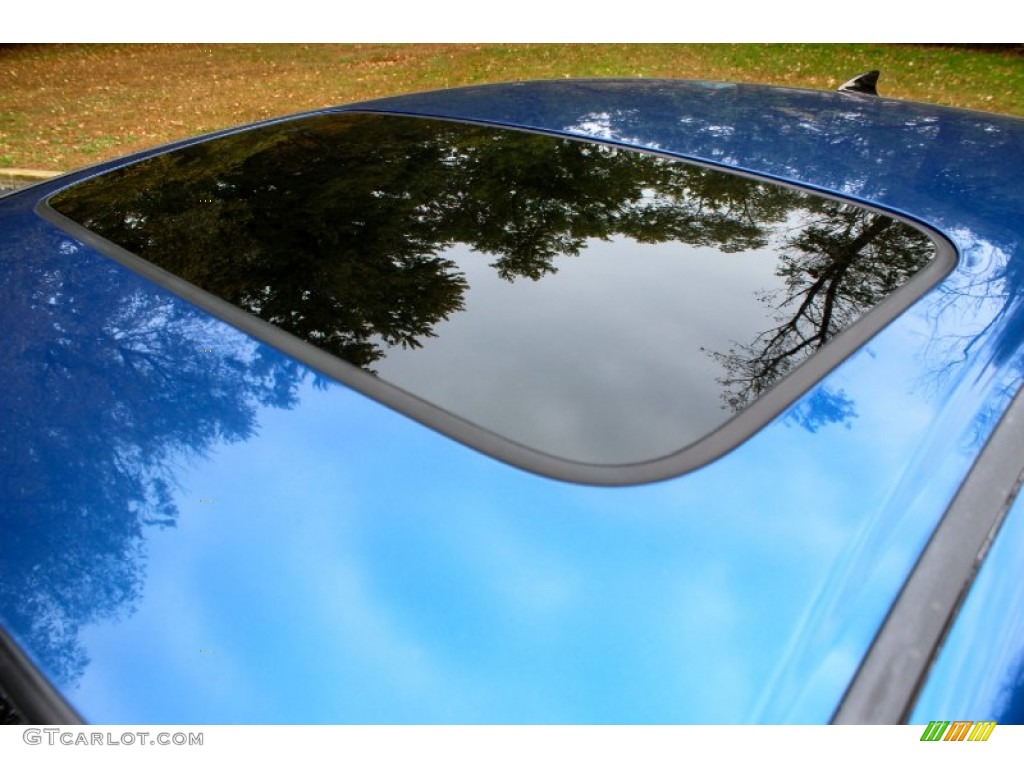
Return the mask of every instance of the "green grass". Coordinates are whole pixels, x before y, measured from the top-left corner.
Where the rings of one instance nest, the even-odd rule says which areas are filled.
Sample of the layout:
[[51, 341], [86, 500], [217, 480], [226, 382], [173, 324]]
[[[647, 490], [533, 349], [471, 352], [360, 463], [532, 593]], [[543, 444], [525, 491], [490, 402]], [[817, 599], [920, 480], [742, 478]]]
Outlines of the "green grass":
[[497, 45], [443, 44], [230, 45], [0, 45], [0, 159], [0, 163], [22, 167], [65, 170], [163, 142], [258, 119], [369, 98], [442, 87], [513, 80], [576, 77], [669, 77], [755, 82], [831, 90], [850, 77], [872, 68], [883, 70], [879, 90], [886, 96], [1024, 116], [1024, 57], [1019, 50], [998, 51], [918, 45], [844, 44], [725, 45], [721, 44], [565, 44]]

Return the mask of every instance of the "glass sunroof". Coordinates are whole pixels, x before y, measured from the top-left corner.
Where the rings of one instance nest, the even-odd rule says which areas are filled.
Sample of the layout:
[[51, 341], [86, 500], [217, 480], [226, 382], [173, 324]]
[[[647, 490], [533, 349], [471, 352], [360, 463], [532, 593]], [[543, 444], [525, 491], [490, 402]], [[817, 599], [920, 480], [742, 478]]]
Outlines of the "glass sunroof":
[[691, 446], [741, 412], [842, 331], [922, 270], [937, 254], [932, 238], [902, 221], [849, 203], [657, 155], [590, 142], [463, 123], [385, 115], [337, 113], [285, 121], [193, 145], [87, 180], [50, 199], [53, 209], [122, 248], [407, 393], [527, 448], [574, 462], [614, 466], [649, 461]]

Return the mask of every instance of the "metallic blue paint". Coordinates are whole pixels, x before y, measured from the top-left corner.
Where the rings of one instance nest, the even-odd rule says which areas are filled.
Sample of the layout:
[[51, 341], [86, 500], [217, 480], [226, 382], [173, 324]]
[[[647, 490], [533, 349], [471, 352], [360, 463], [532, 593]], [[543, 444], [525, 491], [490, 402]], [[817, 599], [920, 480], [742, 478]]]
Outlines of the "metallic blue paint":
[[[382, 100], [367, 108], [488, 121], [627, 142], [835, 191], [923, 220], [950, 236], [962, 256], [957, 270], [781, 416], [729, 455], [688, 475], [644, 487], [577, 487], [505, 466], [313, 373], [114, 264], [37, 217], [35, 201], [92, 171], [82, 171], [5, 199], [0, 207], [0, 232], [8, 305], [0, 314], [8, 347], [0, 409], [4, 439], [0, 477], [8, 497], [0, 574], [17, 578], [20, 590], [0, 587], [0, 619], [85, 718], [99, 722], [617, 722], [827, 722], [918, 555], [1021, 379], [1024, 122], [1008, 118], [880, 99], [713, 83], [613, 81], [509, 84]], [[842, 388], [857, 410], [851, 423], [808, 431], [795, 416], [827, 385]], [[90, 461], [102, 461], [126, 498], [96, 499]], [[47, 469], [46, 484], [23, 482], [25, 456]], [[89, 506], [121, 511], [118, 519], [82, 513]], [[144, 364], [132, 357], [156, 350], [164, 359]], [[32, 547], [32, 534], [55, 546]]]

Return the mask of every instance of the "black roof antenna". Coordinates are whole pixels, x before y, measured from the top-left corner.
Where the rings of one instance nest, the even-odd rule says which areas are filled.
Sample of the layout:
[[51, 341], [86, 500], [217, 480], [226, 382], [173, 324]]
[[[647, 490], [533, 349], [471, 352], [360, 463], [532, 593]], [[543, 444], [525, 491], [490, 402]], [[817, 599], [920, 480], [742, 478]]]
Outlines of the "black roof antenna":
[[875, 96], [879, 96], [876, 88], [880, 73], [880, 70], [872, 70], [856, 77], [839, 86], [838, 91], [844, 93], [850, 93], [865, 94]]

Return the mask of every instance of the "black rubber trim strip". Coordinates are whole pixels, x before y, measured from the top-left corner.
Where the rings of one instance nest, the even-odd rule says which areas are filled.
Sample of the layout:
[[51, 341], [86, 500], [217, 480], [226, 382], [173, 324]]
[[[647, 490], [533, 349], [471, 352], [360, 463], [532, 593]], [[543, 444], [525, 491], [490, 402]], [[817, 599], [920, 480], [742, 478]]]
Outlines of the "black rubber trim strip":
[[28, 723], [44, 725], [81, 725], [85, 722], [81, 717], [36, 667], [0, 625], [0, 686], [9, 700]]
[[[634, 485], [665, 480], [703, 466], [733, 450], [766, 425], [949, 274], [957, 265], [956, 249], [944, 236], [920, 221], [832, 193], [682, 155], [654, 151], [641, 146], [519, 126], [394, 111], [367, 109], [332, 109], [323, 114], [358, 113], [379, 114], [489, 126], [583, 142], [608, 145], [704, 167], [846, 203], [896, 219], [925, 233], [935, 244], [937, 256], [906, 284], [896, 290], [759, 398], [712, 433], [670, 455], [632, 464], [607, 465], [576, 462], [534, 450], [480, 427], [360, 369], [203, 290], [94, 233], [48, 206], [47, 199], [71, 184], [52, 191], [34, 207], [38, 215], [99, 252], [220, 319], [322, 373], [466, 445], [513, 466], [557, 480], [600, 486]], [[148, 152], [142, 160], [162, 153]], [[168, 151], [182, 147], [175, 143]]]
[[1024, 481], [1024, 389], [1019, 390], [975, 462], [933, 534], [888, 615], [831, 721], [837, 724], [897, 724], [906, 722], [935, 660], [983, 560]]

